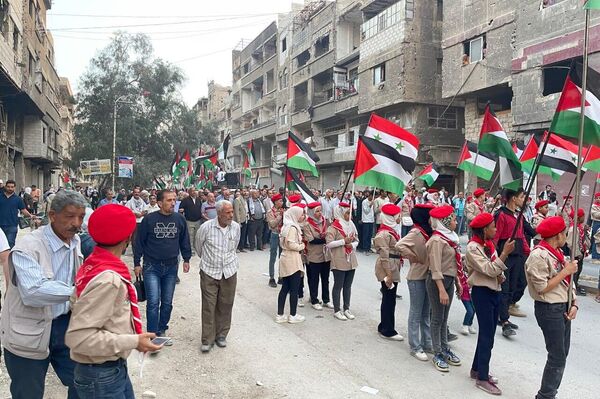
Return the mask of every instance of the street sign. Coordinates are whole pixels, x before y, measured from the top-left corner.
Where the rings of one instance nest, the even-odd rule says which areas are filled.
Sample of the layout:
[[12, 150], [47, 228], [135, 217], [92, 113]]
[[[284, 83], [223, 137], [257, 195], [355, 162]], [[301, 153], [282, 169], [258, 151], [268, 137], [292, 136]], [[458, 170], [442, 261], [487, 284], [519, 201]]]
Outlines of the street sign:
[[80, 168], [82, 175], [86, 176], [93, 175], [100, 175], [113, 173], [112, 172], [111, 162], [110, 159], [103, 159], [101, 160], [80, 161]]

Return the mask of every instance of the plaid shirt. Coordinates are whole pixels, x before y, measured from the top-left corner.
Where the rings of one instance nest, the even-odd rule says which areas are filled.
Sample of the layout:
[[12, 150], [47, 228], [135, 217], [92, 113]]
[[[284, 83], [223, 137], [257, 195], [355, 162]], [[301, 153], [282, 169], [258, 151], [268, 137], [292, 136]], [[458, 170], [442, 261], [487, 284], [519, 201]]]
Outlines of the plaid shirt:
[[240, 238], [240, 225], [233, 220], [230, 225], [225, 228], [219, 227], [218, 218], [216, 218], [203, 223], [197, 233], [195, 245], [197, 253], [200, 258], [200, 269], [209, 276], [215, 279], [219, 280], [223, 277], [227, 279], [236, 274], [239, 268], [239, 262], [236, 251]]

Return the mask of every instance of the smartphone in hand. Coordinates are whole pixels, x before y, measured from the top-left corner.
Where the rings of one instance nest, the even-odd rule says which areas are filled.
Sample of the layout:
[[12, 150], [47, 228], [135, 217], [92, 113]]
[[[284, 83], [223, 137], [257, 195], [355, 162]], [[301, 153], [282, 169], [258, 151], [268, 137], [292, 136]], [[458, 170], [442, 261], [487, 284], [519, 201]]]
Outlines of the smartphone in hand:
[[152, 344], [159, 346], [163, 346], [172, 339], [168, 337], [157, 337], [151, 340]]

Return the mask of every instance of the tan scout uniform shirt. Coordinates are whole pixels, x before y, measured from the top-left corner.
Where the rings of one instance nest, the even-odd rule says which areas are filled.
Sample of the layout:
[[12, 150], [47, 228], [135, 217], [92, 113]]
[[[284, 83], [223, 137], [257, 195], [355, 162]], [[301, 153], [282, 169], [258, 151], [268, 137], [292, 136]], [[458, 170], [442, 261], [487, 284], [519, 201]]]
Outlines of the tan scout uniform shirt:
[[429, 269], [428, 264], [428, 259], [426, 247], [426, 242], [425, 238], [418, 229], [414, 228], [396, 244], [396, 248], [402, 257], [409, 260], [410, 266], [406, 279], [409, 280], [425, 280]]
[[444, 239], [437, 235], [433, 235], [428, 241], [426, 246], [428, 257], [429, 270], [431, 271], [433, 281], [434, 280], [443, 280], [444, 276], [452, 277], [456, 277], [457, 273], [457, 266], [456, 262], [455, 251]]
[[328, 252], [325, 247], [325, 242], [318, 244], [312, 244], [311, 241], [322, 238], [324, 241], [325, 237], [320, 237], [319, 233], [313, 226], [306, 222], [302, 227], [304, 238], [307, 243], [307, 261], [310, 263], [323, 263], [329, 261], [329, 256]]
[[[397, 242], [391, 233], [387, 231], [382, 231], [377, 233], [374, 239], [374, 247], [379, 255], [375, 265], [375, 274], [379, 282], [383, 281], [387, 274], [387, 271], [391, 271], [393, 280], [395, 282], [400, 282], [400, 269], [401, 265], [399, 256], [401, 256], [395, 247]], [[398, 258], [393, 258], [394, 255]]]
[[279, 277], [286, 277], [291, 275], [298, 271], [304, 272], [304, 266], [302, 260], [301, 251], [303, 251], [305, 247], [304, 243], [302, 242], [300, 234], [296, 227], [291, 227], [286, 237], [280, 237], [280, 244], [282, 248], [279, 265]]
[[272, 209], [266, 212], [266, 218], [268, 225], [269, 228], [272, 232], [279, 233], [281, 230], [283, 219], [283, 213], [277, 210], [273, 207]]
[[71, 349], [70, 353], [71, 359], [77, 362], [87, 364], [99, 364], [120, 359], [127, 359], [131, 350], [138, 346], [138, 337], [133, 328], [131, 311], [127, 287], [118, 274], [113, 272], [106, 272], [99, 275], [90, 282], [72, 307], [72, 313], [69, 326], [65, 338], [66, 345]]
[[[577, 245], [577, 250], [573, 251], [572, 245], [573, 235], [572, 237], [573, 231], [573, 226], [570, 226], [567, 233], [567, 243], [566, 241], [568, 247], [571, 252], [573, 258], [581, 256], [581, 246], [579, 242], [580, 240], [579, 235], [579, 231], [577, 231], [577, 239], [576, 237]], [[586, 249], [586, 254], [584, 254], [584, 257], [588, 255], [590, 251], [591, 242], [587, 232], [584, 235], [584, 242]]]
[[469, 222], [470, 223], [475, 217], [481, 213], [479, 206], [475, 203], [475, 201], [470, 202], [472, 203], [467, 204], [465, 211], [468, 223]]
[[469, 242], [467, 246], [466, 257], [466, 265], [469, 276], [467, 281], [468, 281], [469, 286], [478, 286], [490, 288], [492, 290], [497, 291], [501, 291], [501, 285], [498, 281], [497, 277], [503, 274], [503, 273], [507, 268], [501, 259], [498, 257], [496, 252], [494, 252], [496, 259], [492, 262], [489, 257], [485, 254], [484, 247], [476, 242]]
[[[536, 212], [532, 217], [531, 226], [535, 230], [539, 224], [548, 216], [545, 216]], [[543, 238], [538, 234], [537, 233], [533, 240], [537, 240], [539, 241]]]
[[[331, 259], [331, 269], [334, 270], [348, 271], [357, 268], [358, 264], [357, 257], [356, 259], [355, 245], [351, 253], [347, 256], [345, 252], [345, 248], [343, 244], [341, 246], [330, 248], [329, 251]], [[340, 232], [332, 226], [327, 228], [326, 239], [326, 243], [328, 244], [334, 241], [338, 241], [344, 239]], [[354, 244], [358, 241], [356, 238]]]
[[[548, 281], [559, 273], [555, 268], [558, 263], [558, 259], [553, 256], [550, 252], [542, 248], [534, 248], [530, 254], [525, 264], [526, 276], [529, 292], [531, 296], [534, 300], [549, 303], [566, 303], [568, 300], [568, 287], [562, 282], [551, 291], [544, 294], [540, 293], [548, 286]], [[575, 292], [573, 292], [573, 298], [575, 298]]]
[[594, 203], [591, 208], [591, 219], [594, 221], [600, 221], [600, 205]]

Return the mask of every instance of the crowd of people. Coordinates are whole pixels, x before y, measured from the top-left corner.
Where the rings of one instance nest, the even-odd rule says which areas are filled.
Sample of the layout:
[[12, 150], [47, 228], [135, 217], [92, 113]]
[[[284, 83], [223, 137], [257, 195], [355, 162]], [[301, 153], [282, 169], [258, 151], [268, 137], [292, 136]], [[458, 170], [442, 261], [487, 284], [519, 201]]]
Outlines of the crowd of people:
[[[51, 363], [62, 383], [69, 387], [69, 398], [107, 397], [134, 397], [125, 362], [132, 349], [156, 354], [162, 346], [174, 344], [168, 330], [180, 263], [184, 273], [189, 272], [191, 257], [199, 256], [202, 309], [201, 352], [227, 346], [241, 252], [269, 250], [268, 286], [279, 289], [274, 322], [295, 324], [306, 321], [297, 309], [304, 306], [305, 273], [310, 306], [317, 311], [332, 309], [334, 319], [345, 322], [357, 318], [351, 309], [352, 287], [360, 253], [377, 256], [374, 272], [381, 294], [380, 321], [376, 332], [386, 340], [403, 341], [395, 326], [395, 310], [401, 267], [407, 267], [406, 279], [410, 295], [408, 339], [411, 355], [445, 373], [463, 362], [448, 343], [452, 340], [447, 321], [455, 293], [466, 310], [461, 334], [479, 334], [470, 374], [478, 388], [495, 395], [501, 394], [497, 378], [488, 372], [497, 325], [507, 339], [517, 334], [518, 327], [511, 317], [527, 317], [518, 305], [527, 288], [535, 303], [535, 316], [545, 336], [548, 358], [537, 398], [555, 398], [568, 354], [571, 322], [577, 315], [577, 297], [587, 294], [578, 282], [586, 255], [598, 257], [593, 236], [600, 228], [600, 194], [596, 194], [591, 213], [593, 224], [588, 228], [583, 209], [575, 211], [566, 196], [560, 209], [549, 186], [534, 201], [522, 191], [505, 190], [497, 197], [481, 189], [452, 196], [444, 189], [417, 190], [409, 187], [402, 196], [384, 191], [364, 190], [351, 193], [313, 190], [314, 200], [284, 189], [264, 188], [203, 190], [144, 190], [136, 185], [130, 192], [82, 188], [39, 194], [37, 208], [43, 201], [51, 223], [34, 230], [15, 243], [18, 212], [36, 214], [15, 191], [15, 183], [7, 180], [0, 195], [0, 254], [6, 282], [0, 330], [13, 398], [43, 398], [46, 370]], [[133, 278], [121, 257], [130, 245], [133, 253]], [[137, 302], [140, 294], [146, 299], [145, 330]], [[469, 234], [466, 250], [461, 249], [460, 235]], [[571, 247], [573, 233], [577, 235], [577, 247]], [[571, 274], [575, 284], [570, 301]]]

